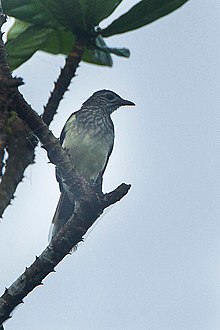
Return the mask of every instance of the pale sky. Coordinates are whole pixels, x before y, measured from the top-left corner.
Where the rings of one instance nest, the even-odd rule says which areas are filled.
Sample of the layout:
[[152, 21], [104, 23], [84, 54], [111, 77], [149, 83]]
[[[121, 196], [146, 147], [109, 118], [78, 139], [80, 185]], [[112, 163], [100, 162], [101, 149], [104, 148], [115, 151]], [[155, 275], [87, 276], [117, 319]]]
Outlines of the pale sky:
[[[129, 194], [106, 213], [76, 252], [62, 261], [53, 273], [44, 280], [44, 285], [35, 289], [14, 312], [12, 319], [5, 324], [5, 330], [181, 330], [220, 330], [220, 150], [219, 74], [220, 60], [219, 32], [220, 28], [220, 1], [192, 0], [172, 14], [138, 30], [106, 39], [107, 45], [130, 48], [131, 54], [130, 60], [114, 57], [114, 68], [105, 68], [82, 63], [59, 109], [51, 128], [58, 137], [67, 118], [96, 90], [107, 88], [136, 103], [136, 107], [119, 109], [112, 117], [115, 124], [116, 135], [115, 146], [104, 177], [105, 191], [110, 191], [123, 182], [133, 184]], [[19, 185], [13, 205], [8, 208], [0, 224], [1, 260], [0, 291], [12, 283], [47, 245], [48, 232], [59, 194], [53, 165], [49, 164], [44, 149], [37, 148], [36, 164], [28, 168], [23, 183]], [[63, 57], [37, 53], [31, 60], [16, 70], [15, 75], [24, 77], [25, 85], [21, 90], [29, 103], [40, 114], [63, 62]], [[108, 22], [123, 13], [134, 1], [123, 1], [124, 5], [119, 8]]]

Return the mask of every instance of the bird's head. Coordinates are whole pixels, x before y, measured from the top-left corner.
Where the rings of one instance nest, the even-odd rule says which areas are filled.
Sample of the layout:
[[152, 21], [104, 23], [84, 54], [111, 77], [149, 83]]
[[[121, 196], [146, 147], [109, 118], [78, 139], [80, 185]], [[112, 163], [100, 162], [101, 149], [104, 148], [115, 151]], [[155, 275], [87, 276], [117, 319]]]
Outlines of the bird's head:
[[119, 95], [112, 91], [108, 90], [100, 90], [95, 92], [92, 96], [83, 103], [83, 105], [90, 106], [95, 106], [100, 108], [110, 115], [111, 113], [121, 106], [132, 106], [136, 105], [132, 102], [128, 100], [121, 98]]

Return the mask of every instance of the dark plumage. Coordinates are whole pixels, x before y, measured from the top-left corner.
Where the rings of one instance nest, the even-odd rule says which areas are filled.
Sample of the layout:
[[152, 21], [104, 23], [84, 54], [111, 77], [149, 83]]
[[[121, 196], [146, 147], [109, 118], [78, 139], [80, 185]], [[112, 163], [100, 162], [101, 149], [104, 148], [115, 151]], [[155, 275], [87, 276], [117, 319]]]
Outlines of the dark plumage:
[[[108, 90], [101, 90], [96, 92], [88, 99], [84, 102], [80, 110], [73, 113], [67, 121], [61, 133], [60, 141], [64, 149], [66, 149], [76, 171], [90, 183], [98, 193], [102, 193], [102, 182], [103, 174], [107, 165], [109, 157], [112, 151], [114, 142], [114, 127], [110, 116], [118, 107], [128, 105], [134, 105], [134, 103], [130, 101], [122, 99], [120, 96], [113, 92]], [[63, 225], [65, 224], [73, 213], [74, 209], [74, 204], [69, 201], [62, 179], [58, 172], [56, 172], [56, 176], [59, 183], [61, 193], [59, 201], [53, 218], [51, 230], [51, 237], [55, 236]]]

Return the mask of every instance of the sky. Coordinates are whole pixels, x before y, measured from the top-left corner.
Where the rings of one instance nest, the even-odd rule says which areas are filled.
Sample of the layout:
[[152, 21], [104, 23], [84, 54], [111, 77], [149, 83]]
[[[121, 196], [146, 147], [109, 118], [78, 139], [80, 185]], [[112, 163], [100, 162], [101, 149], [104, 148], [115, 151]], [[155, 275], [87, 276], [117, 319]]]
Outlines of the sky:
[[[220, 19], [220, 5], [218, 0], [189, 1], [189, 2], [173, 13], [141, 29], [106, 39], [108, 46], [127, 47], [131, 52], [130, 60], [114, 57], [114, 68], [103, 68], [82, 62], [51, 126], [52, 130], [57, 138], [65, 122], [72, 112], [79, 109], [81, 105], [94, 91], [105, 88], [113, 90], [123, 97], [136, 103], [136, 107], [123, 107], [113, 114], [116, 136], [114, 149], [104, 176], [104, 189], [107, 193], [123, 182], [133, 184], [129, 194], [118, 203], [108, 209], [79, 247], [76, 253], [66, 257], [56, 268], [56, 273], [51, 274], [43, 281], [44, 285], [35, 289], [13, 313], [12, 318], [5, 325], [5, 330], [145, 330], [220, 330], [220, 169], [219, 151], [220, 139], [219, 86], [220, 46], [219, 41]], [[45, 151], [38, 147], [36, 151], [36, 163], [26, 170], [24, 182], [19, 185], [12, 206], [8, 207], [0, 224], [1, 262], [0, 287], [1, 292], [12, 283], [47, 245], [48, 232], [59, 195], [58, 185], [55, 179], [54, 166], [49, 164]], [[63, 56], [52, 56], [39, 52], [32, 59], [15, 71], [15, 75], [23, 77], [25, 84], [20, 90], [35, 110], [40, 114], [46, 102], [63, 62]], [[102, 28], [128, 9], [135, 1], [125, 1], [108, 20], [102, 23]]]

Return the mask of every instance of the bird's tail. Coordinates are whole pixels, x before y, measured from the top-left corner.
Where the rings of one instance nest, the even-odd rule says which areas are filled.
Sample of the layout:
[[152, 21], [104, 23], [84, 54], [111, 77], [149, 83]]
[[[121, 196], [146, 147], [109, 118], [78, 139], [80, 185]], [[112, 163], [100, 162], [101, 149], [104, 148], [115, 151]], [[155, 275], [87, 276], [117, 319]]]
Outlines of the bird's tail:
[[62, 227], [68, 220], [70, 218], [74, 211], [74, 204], [70, 202], [70, 201], [66, 193], [64, 192], [62, 192], [59, 199], [54, 216], [52, 222], [49, 232], [49, 238], [48, 236], [49, 241], [59, 232]]

